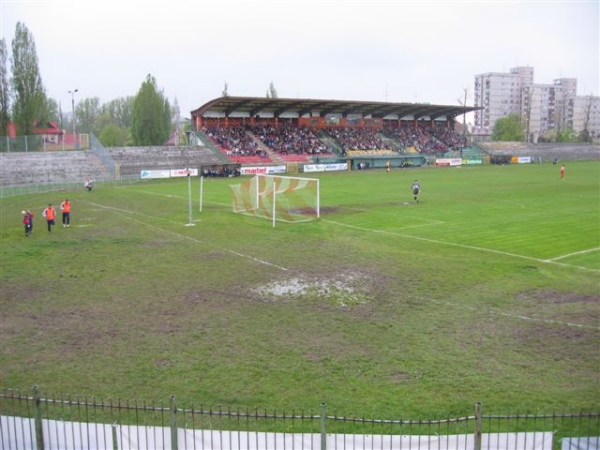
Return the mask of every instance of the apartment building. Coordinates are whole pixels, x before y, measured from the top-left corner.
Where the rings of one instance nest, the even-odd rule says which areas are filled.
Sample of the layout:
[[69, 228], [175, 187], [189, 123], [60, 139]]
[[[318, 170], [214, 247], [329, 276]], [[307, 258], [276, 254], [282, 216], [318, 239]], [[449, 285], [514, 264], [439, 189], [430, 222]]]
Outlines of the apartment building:
[[509, 73], [486, 73], [475, 76], [474, 105], [484, 108], [475, 112], [473, 133], [483, 138], [490, 135], [497, 120], [510, 114], [519, 114], [524, 125], [524, 130], [528, 141], [537, 142], [539, 138], [567, 129], [571, 129], [578, 133], [586, 128], [592, 137], [600, 137], [600, 97], [577, 97], [577, 78], [562, 78], [554, 80], [552, 84], [534, 84], [534, 67], [517, 67], [510, 69]]

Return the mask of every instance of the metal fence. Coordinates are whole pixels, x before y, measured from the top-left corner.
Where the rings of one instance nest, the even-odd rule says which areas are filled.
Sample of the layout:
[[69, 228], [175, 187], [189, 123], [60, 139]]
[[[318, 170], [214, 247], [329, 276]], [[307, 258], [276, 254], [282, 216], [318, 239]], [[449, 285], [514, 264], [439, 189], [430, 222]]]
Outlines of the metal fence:
[[[49, 183], [12, 186], [0, 186], [0, 199], [22, 195], [26, 195], [42, 193], [65, 191], [80, 190], [84, 190], [84, 185], [82, 181], [73, 181], [71, 182]], [[115, 186], [129, 185], [140, 181], [138, 176], [136, 177], [132, 176], [130, 177], [122, 177], [117, 180], [94, 180], [94, 188], [110, 187]]]
[[179, 404], [173, 396], [164, 404], [135, 400], [107, 400], [94, 397], [68, 396], [44, 397], [36, 386], [30, 391], [5, 389], [0, 392], [0, 449], [12, 450], [29, 449], [149, 449], [250, 449], [255, 450], [296, 449], [481, 450], [489, 449], [516, 450], [598, 450], [600, 431], [600, 411], [542, 414], [484, 414], [484, 407], [478, 402], [470, 414], [458, 417], [443, 417], [413, 420], [354, 417], [332, 414], [326, 404], [318, 405], [315, 411], [279, 411], [269, 409], [212, 407]]
[[53, 151], [82, 150], [90, 149], [90, 135], [82, 133], [78, 134], [68, 133], [70, 134], [50, 135], [39, 134], [37, 135], [21, 135], [13, 137], [5, 136], [0, 136], [0, 152], [30, 152]]

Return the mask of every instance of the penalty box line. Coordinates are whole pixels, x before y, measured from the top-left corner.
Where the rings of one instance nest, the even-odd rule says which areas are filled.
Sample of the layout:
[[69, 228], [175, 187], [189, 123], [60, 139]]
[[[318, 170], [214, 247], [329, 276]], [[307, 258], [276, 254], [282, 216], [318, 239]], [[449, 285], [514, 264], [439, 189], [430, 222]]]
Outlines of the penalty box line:
[[588, 271], [596, 272], [600, 273], [599, 270], [568, 264], [557, 262], [554, 258], [553, 260], [536, 258], [488, 248], [450, 242], [427, 238], [409, 235], [390, 231], [367, 228], [351, 225], [340, 222], [324, 219], [322, 219], [323, 221], [337, 225], [366, 232], [373, 233], [383, 234], [422, 241], [437, 244], [445, 245], [467, 249], [491, 253], [522, 259], [533, 261], [540, 263], [552, 264], [564, 267], [572, 268], [576, 268]]
[[203, 244], [234, 255], [240, 257], [252, 260], [252, 261], [282, 270], [287, 271], [288, 269], [282, 266], [248, 255], [229, 249], [189, 236], [188, 236], [144, 222], [133, 217], [130, 215], [140, 215], [146, 217], [151, 217], [144, 214], [130, 211], [114, 207], [107, 206], [91, 202], [86, 202], [92, 205], [101, 208], [115, 211], [122, 215], [128, 215], [129, 220], [133, 221], [148, 228], [156, 230], [176, 236], [182, 239], [193, 241], [193, 242]]
[[595, 247], [597, 248], [593, 248], [580, 251], [563, 255], [545, 260], [545, 261], [550, 262], [554, 262], [558, 260], [582, 254], [599, 251], [600, 247]]

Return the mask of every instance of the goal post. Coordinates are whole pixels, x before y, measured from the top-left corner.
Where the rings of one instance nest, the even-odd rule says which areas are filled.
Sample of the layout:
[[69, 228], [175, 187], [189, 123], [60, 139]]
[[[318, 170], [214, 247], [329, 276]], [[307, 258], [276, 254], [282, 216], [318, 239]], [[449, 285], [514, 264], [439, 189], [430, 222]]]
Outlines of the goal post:
[[314, 220], [320, 217], [320, 197], [319, 180], [312, 178], [295, 177], [272, 175], [264, 175], [260, 174], [239, 184], [230, 186], [232, 194], [233, 206], [233, 212], [247, 214], [272, 220], [274, 226], [277, 221], [294, 223]]

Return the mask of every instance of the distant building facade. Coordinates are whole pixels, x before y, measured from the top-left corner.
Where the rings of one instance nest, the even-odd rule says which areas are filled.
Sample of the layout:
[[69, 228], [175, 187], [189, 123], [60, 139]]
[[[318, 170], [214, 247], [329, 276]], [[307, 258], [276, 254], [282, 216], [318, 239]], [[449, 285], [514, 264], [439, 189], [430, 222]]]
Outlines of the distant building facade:
[[497, 120], [511, 114], [516, 114], [521, 117], [528, 142], [537, 142], [540, 137], [546, 137], [551, 134], [570, 129], [577, 133], [587, 130], [591, 137], [600, 138], [600, 96], [577, 96], [577, 78], [562, 78], [554, 80], [552, 84], [534, 84], [534, 69], [530, 67], [511, 68], [509, 73], [486, 73], [475, 76], [474, 89], [474, 106], [484, 108], [475, 112], [473, 134], [481, 137], [490, 136]]

